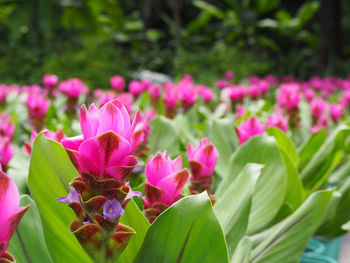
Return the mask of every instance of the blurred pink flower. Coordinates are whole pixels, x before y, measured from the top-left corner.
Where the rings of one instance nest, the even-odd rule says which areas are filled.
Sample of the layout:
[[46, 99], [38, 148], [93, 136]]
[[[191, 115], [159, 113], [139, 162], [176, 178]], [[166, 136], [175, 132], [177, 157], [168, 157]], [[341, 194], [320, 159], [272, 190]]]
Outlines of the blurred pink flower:
[[113, 76], [110, 80], [110, 84], [113, 89], [118, 92], [124, 91], [123, 90], [125, 87], [125, 80], [122, 76], [118, 75]]
[[235, 128], [239, 141], [240, 146], [242, 144], [250, 138], [254, 136], [261, 135], [265, 133], [265, 126], [259, 122], [258, 118], [255, 116], [252, 117], [245, 120], [240, 124], [239, 128], [235, 127]]
[[281, 112], [276, 112], [269, 116], [269, 117], [266, 122], [266, 126], [269, 127], [276, 127], [280, 129], [285, 132], [287, 131], [288, 125], [288, 117], [284, 117]]
[[[56, 132], [49, 130], [43, 130], [43, 132], [44, 136], [50, 139], [55, 141], [60, 142], [67, 137], [63, 132], [61, 129], [57, 129], [57, 132]], [[39, 133], [34, 130], [32, 130], [31, 135], [30, 142], [25, 142], [24, 145], [24, 149], [27, 154], [30, 155], [32, 150], [32, 146], [35, 139], [38, 135], [38, 134]]]
[[320, 118], [326, 110], [328, 105], [327, 106], [327, 102], [320, 98], [315, 98], [309, 103], [312, 117], [316, 118]]
[[45, 76], [44, 74], [42, 81], [45, 87], [49, 88], [53, 88], [58, 84], [59, 80], [57, 76], [52, 74], [50, 75], [51, 74], [46, 74]]
[[14, 154], [14, 152], [10, 139], [6, 137], [0, 137], [0, 163], [2, 167], [6, 168], [9, 162], [13, 156]]
[[59, 90], [69, 98], [72, 98], [77, 99], [80, 95], [81, 94], [88, 94], [89, 92], [89, 88], [84, 85], [83, 81], [77, 78], [70, 78], [70, 79], [63, 81], [59, 84]]
[[129, 83], [129, 89], [130, 93], [134, 95], [136, 97], [140, 95], [145, 89], [145, 88], [142, 82], [140, 81], [134, 80]]
[[15, 129], [15, 125], [12, 123], [11, 118], [6, 112], [2, 112], [0, 115], [0, 137], [7, 137], [10, 139], [12, 139]]
[[44, 117], [50, 105], [50, 101], [39, 93], [33, 92], [27, 95], [26, 103], [30, 117], [34, 118], [39, 119]]
[[342, 104], [334, 103], [336, 104], [331, 104], [330, 107], [330, 115], [333, 121], [336, 122], [341, 118], [343, 117], [344, 113], [345, 110], [343, 105]]

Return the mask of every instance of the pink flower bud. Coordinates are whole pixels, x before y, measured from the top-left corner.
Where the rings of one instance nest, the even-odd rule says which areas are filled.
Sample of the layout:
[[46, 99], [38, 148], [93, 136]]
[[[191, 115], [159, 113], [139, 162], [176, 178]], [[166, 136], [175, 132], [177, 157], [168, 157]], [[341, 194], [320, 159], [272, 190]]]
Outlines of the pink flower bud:
[[241, 102], [242, 102], [246, 94], [246, 90], [244, 86], [242, 85], [236, 85], [238, 86], [233, 86], [230, 88], [229, 95], [230, 98], [232, 103]]
[[129, 83], [129, 89], [130, 93], [134, 95], [135, 96], [139, 96], [145, 89], [144, 84], [143, 86], [142, 82], [135, 80], [134, 80]]
[[157, 99], [161, 96], [162, 90], [162, 86], [159, 84], [153, 84], [149, 86], [148, 90], [150, 94], [152, 99]]
[[154, 156], [149, 159], [146, 165], [145, 170], [146, 179], [145, 188], [145, 192], [146, 196], [144, 199], [145, 206], [146, 208], [151, 206], [155, 203], [161, 203], [170, 206], [180, 198], [181, 198], [181, 191], [185, 184], [188, 182], [190, 175], [187, 169], [182, 169], [182, 160], [181, 156], [177, 157], [175, 160], [171, 160], [166, 151], [163, 153], [158, 153]]
[[53, 75], [46, 74], [48, 75], [44, 75], [42, 81], [45, 87], [49, 88], [53, 88], [57, 85], [59, 80], [57, 76], [52, 74]]
[[250, 138], [254, 136], [261, 135], [265, 133], [265, 126], [260, 123], [256, 116], [252, 116], [254, 117], [248, 118], [241, 123], [239, 128], [235, 128], [237, 135], [239, 139], [239, 143], [240, 145], [242, 144]]
[[269, 127], [276, 127], [280, 129], [285, 132], [287, 131], [288, 125], [288, 117], [284, 117], [281, 112], [275, 112], [267, 119], [266, 126]]
[[299, 91], [299, 87], [297, 84], [291, 83], [289, 84], [285, 84], [281, 85], [277, 95], [276, 100], [280, 106], [281, 106], [290, 111], [297, 109], [300, 101]]
[[32, 92], [27, 96], [26, 103], [29, 113], [29, 115], [33, 118], [39, 119], [44, 117], [50, 105], [50, 101], [38, 93], [34, 92]]
[[203, 85], [198, 85], [197, 87], [197, 91], [198, 93], [202, 98], [205, 103], [209, 103], [213, 98], [214, 94], [213, 90]]
[[221, 90], [227, 87], [228, 86], [230, 85], [224, 80], [219, 80], [216, 82], [216, 86]]
[[234, 77], [234, 73], [231, 71], [226, 71], [224, 75], [225, 78], [231, 81], [233, 81]]
[[317, 118], [319, 118], [325, 111], [328, 105], [327, 106], [327, 102], [320, 98], [314, 98], [310, 103], [310, 108], [312, 117]]
[[89, 89], [83, 84], [82, 80], [81, 80], [77, 78], [72, 78], [65, 81], [62, 81], [59, 86], [59, 90], [69, 98], [72, 98], [77, 99], [80, 95], [81, 94], [87, 94], [89, 93]]
[[7, 137], [10, 139], [12, 139], [15, 129], [15, 125], [12, 123], [11, 118], [6, 112], [4, 112], [0, 114], [0, 137]]
[[12, 235], [16, 229], [21, 219], [29, 206], [23, 207], [19, 207], [19, 193], [17, 188], [15, 184], [10, 177], [9, 177], [2, 171], [0, 166], [0, 220], [0, 258], [3, 256], [7, 249]]
[[[0, 137], [0, 166], [5, 167], [7, 167], [7, 165], [13, 156], [14, 154], [13, 148], [11, 142], [9, 138], [4, 137]], [[0, 240], [1, 242], [1, 238]]]
[[187, 146], [187, 154], [193, 177], [197, 179], [204, 176], [212, 176], [214, 171], [218, 156], [218, 152], [213, 144], [209, 140], [208, 138], [203, 138], [200, 142], [196, 147], [193, 146], [189, 143]]
[[331, 104], [330, 107], [330, 115], [333, 121], [336, 122], [344, 115], [344, 110], [345, 110], [343, 106], [343, 105], [335, 103], [336, 104]]
[[114, 76], [110, 79], [110, 84], [112, 88], [116, 91], [121, 92], [125, 87], [125, 80], [122, 76], [116, 75]]

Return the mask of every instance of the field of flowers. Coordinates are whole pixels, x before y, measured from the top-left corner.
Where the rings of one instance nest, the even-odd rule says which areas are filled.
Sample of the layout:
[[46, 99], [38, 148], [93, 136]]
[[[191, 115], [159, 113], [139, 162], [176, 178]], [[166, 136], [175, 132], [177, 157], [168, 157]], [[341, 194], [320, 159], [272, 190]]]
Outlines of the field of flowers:
[[122, 76], [113, 76], [110, 80], [111, 88], [104, 90], [86, 86], [82, 80], [75, 78], [60, 81], [56, 75], [45, 75], [40, 85], [21, 86], [0, 84], [0, 263], [76, 263], [105, 262], [142, 263], [180, 262], [187, 263], [264, 263], [337, 262], [319, 252], [319, 246], [340, 236], [350, 230], [350, 125], [349, 117], [350, 93], [350, 79], [312, 77], [308, 82], [289, 77], [252, 76], [237, 84], [233, 72], [228, 71], [213, 87], [200, 84], [188, 74], [178, 81], [136, 80], [126, 83]]

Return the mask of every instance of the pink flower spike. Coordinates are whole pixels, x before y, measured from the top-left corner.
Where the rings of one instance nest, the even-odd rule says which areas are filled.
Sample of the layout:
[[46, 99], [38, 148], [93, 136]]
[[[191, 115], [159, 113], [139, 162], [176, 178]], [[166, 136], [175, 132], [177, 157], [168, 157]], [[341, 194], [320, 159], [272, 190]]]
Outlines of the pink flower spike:
[[9, 241], [13, 233], [16, 229], [21, 219], [26, 211], [29, 207], [29, 205], [25, 207], [19, 208], [19, 193], [17, 188], [15, 184], [10, 177], [9, 177], [0, 169], [0, 230], [0, 259], [7, 249], [9, 244]]
[[0, 162], [1, 166], [6, 167], [7, 167], [7, 165], [13, 156], [14, 154], [14, 152], [10, 139], [5, 137], [0, 137]]
[[123, 90], [125, 87], [125, 80], [122, 76], [116, 75], [114, 76], [110, 79], [110, 84], [113, 89], [118, 92], [124, 91]]
[[320, 98], [314, 98], [310, 103], [310, 108], [312, 117], [316, 118], [320, 118], [323, 114], [327, 108], [328, 106], [327, 102]]
[[259, 121], [256, 116], [254, 116], [243, 121], [240, 126], [239, 128], [234, 127], [236, 131], [239, 139], [239, 143], [240, 145], [242, 144], [250, 138], [254, 136], [261, 135], [265, 133], [265, 127]]
[[198, 145], [194, 147], [189, 143], [187, 146], [187, 154], [193, 177], [197, 179], [204, 176], [212, 176], [214, 171], [218, 156], [218, 152], [214, 145], [210, 142], [208, 138], [203, 138]]
[[267, 120], [266, 125], [268, 127], [276, 127], [282, 130], [282, 131], [287, 132], [288, 124], [288, 117], [284, 117], [281, 112], [276, 112], [271, 115], [270, 116]]
[[341, 104], [331, 104], [330, 107], [330, 115], [333, 121], [336, 122], [341, 118], [343, 117], [344, 113], [345, 110], [343, 105]]
[[15, 126], [12, 122], [11, 118], [6, 112], [2, 112], [0, 115], [0, 136], [10, 138], [8, 139], [12, 139], [15, 130]]
[[53, 75], [48, 74], [46, 75], [44, 75], [42, 81], [45, 87], [49, 88], [53, 88], [58, 84], [59, 80], [57, 76], [52, 74]]

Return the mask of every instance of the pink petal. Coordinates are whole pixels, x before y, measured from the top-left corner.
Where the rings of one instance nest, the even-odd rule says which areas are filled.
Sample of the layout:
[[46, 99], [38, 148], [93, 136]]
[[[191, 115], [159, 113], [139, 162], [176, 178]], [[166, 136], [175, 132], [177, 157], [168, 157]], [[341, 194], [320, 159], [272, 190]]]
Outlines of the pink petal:
[[105, 132], [112, 131], [113, 131], [124, 137], [127, 132], [129, 128], [125, 126], [124, 115], [123, 117], [122, 111], [117, 108], [113, 103], [109, 102], [102, 107], [101, 112], [99, 128], [98, 129], [97, 134], [101, 134]]
[[78, 151], [78, 150], [80, 146], [84, 140], [82, 135], [80, 135], [78, 136], [72, 137], [63, 139], [61, 142], [62, 145], [66, 148], [70, 150], [73, 150]]
[[156, 187], [160, 181], [164, 178], [173, 173], [173, 169], [171, 161], [167, 160], [163, 153], [157, 153], [157, 155], [151, 158], [147, 163], [145, 169], [145, 174], [148, 182]]
[[97, 135], [97, 129], [98, 131], [100, 112], [99, 110], [93, 103], [90, 107], [88, 111], [85, 105], [85, 104], [81, 106], [80, 113], [80, 123], [82, 132], [85, 139], [92, 137]]

